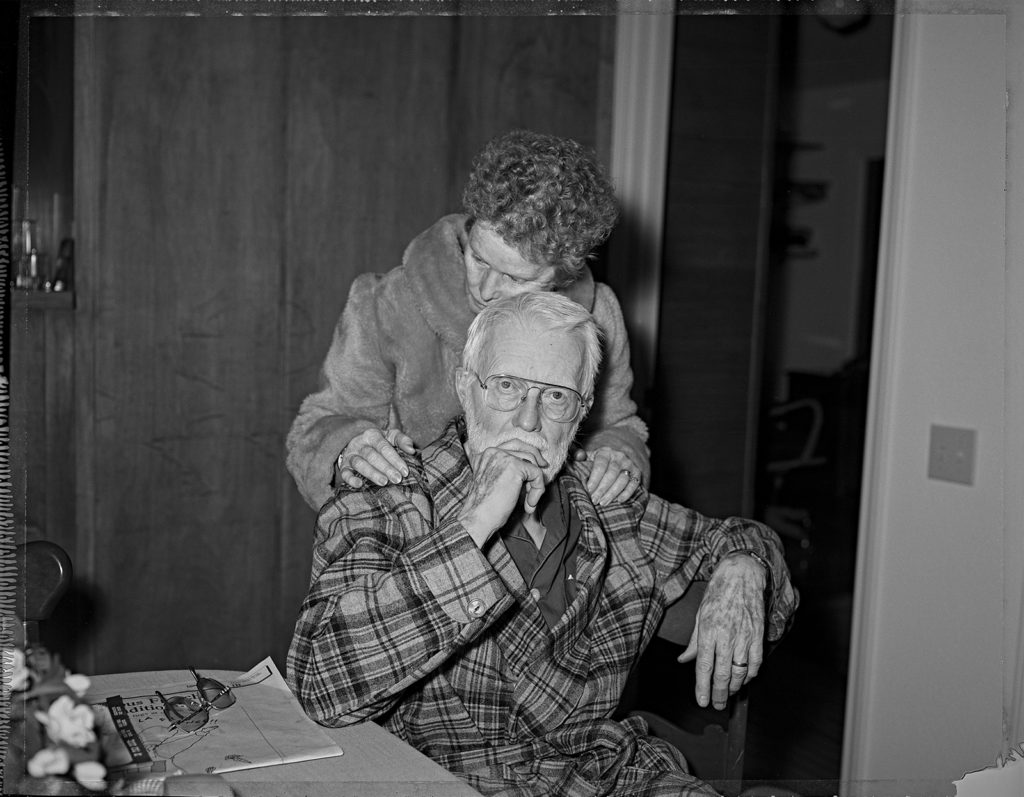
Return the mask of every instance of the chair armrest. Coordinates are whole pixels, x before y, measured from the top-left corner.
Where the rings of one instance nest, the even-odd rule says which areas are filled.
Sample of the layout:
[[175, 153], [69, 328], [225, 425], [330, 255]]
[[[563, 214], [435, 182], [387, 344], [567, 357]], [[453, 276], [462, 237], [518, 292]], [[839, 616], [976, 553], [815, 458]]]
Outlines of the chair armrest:
[[687, 589], [681, 598], [667, 606], [663, 617], [656, 632], [657, 636], [665, 640], [684, 647], [688, 645], [696, 624], [697, 614], [708, 583], [704, 581], [694, 581]]

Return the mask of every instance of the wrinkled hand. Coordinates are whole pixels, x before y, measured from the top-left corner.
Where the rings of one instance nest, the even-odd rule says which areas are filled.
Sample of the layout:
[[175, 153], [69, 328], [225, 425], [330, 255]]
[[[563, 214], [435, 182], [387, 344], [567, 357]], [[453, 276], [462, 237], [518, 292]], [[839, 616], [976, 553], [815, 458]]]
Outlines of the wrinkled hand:
[[763, 641], [765, 617], [764, 594], [766, 575], [763, 566], [752, 557], [740, 554], [723, 559], [715, 569], [698, 611], [696, 626], [688, 646], [677, 660], [681, 663], [696, 659], [696, 700], [701, 707], [706, 707], [710, 699], [716, 709], [724, 709], [729, 697], [757, 675], [763, 656]]
[[388, 430], [385, 434], [381, 429], [371, 428], [353, 438], [345, 447], [336, 463], [339, 479], [349, 486], [356, 489], [364, 487], [364, 478], [381, 486], [391, 483], [399, 483], [408, 473], [408, 469], [398, 452], [397, 447], [409, 454], [415, 453], [415, 445], [410, 437], [397, 429]]
[[486, 449], [473, 462], [473, 484], [458, 517], [470, 535], [481, 549], [492, 535], [506, 523], [522, 494], [524, 510], [528, 515], [534, 512], [546, 488], [542, 469], [549, 464], [536, 447], [514, 439]]
[[590, 460], [591, 468], [586, 487], [595, 505], [604, 506], [629, 499], [640, 485], [642, 469], [624, 452], [605, 446], [589, 451], [579, 448], [574, 455], [577, 461]]

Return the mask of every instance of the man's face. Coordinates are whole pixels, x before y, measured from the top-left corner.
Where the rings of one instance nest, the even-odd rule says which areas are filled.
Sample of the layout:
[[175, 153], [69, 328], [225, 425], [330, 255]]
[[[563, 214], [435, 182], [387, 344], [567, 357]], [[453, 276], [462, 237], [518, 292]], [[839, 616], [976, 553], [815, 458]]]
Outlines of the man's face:
[[467, 275], [466, 292], [474, 312], [479, 312], [490, 302], [527, 292], [550, 291], [554, 283], [555, 271], [553, 267], [537, 265], [525, 260], [515, 248], [506, 243], [489, 223], [477, 221], [471, 228], [464, 254]]
[[[516, 409], [506, 412], [487, 406], [484, 389], [472, 372], [460, 369], [457, 376], [457, 388], [467, 421], [467, 449], [472, 465], [484, 450], [508, 441], [521, 441], [537, 447], [549, 464], [544, 470], [545, 483], [550, 483], [560, 470], [566, 458], [568, 450], [583, 415], [568, 423], [549, 420], [541, 410], [539, 387], [531, 387], [525, 400]], [[479, 379], [484, 380], [497, 373], [566, 387], [582, 393], [581, 382], [583, 356], [580, 345], [565, 333], [524, 329], [518, 322], [506, 322], [492, 331], [481, 359]]]

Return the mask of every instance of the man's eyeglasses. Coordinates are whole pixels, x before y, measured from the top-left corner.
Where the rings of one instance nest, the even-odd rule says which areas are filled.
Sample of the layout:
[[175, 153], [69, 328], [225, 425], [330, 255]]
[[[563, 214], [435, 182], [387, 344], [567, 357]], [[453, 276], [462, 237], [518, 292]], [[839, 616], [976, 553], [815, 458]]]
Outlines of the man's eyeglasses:
[[230, 688], [215, 679], [199, 675], [194, 668], [189, 668], [196, 680], [197, 696], [176, 696], [168, 699], [158, 691], [156, 693], [163, 703], [164, 714], [171, 723], [171, 730], [180, 729], [186, 732], [196, 731], [208, 722], [210, 709], [225, 709], [234, 704], [236, 699]]
[[576, 390], [563, 386], [502, 374], [492, 375], [483, 380], [474, 372], [478, 382], [485, 392], [485, 403], [492, 409], [504, 412], [513, 411], [527, 399], [529, 391], [535, 387], [540, 388], [540, 405], [543, 415], [550, 420], [561, 423], [573, 422], [579, 415], [584, 403], [582, 396]]

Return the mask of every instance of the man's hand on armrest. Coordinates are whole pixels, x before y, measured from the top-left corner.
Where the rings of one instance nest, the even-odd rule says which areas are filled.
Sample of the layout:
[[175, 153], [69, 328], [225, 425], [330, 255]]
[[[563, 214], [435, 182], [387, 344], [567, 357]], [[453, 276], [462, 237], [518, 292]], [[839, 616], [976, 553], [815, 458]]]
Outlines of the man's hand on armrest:
[[696, 700], [704, 708], [711, 702], [717, 710], [724, 709], [729, 697], [756, 676], [762, 660], [765, 623], [765, 609], [764, 594], [767, 582], [767, 570], [758, 559], [748, 553], [734, 553], [723, 558], [713, 572], [697, 615], [697, 622], [689, 644], [677, 661], [684, 662], [696, 659]]

